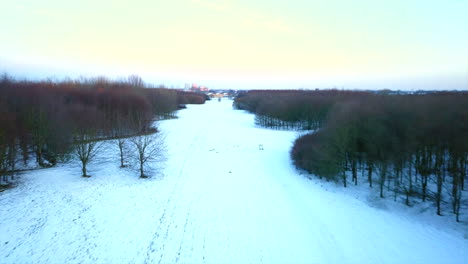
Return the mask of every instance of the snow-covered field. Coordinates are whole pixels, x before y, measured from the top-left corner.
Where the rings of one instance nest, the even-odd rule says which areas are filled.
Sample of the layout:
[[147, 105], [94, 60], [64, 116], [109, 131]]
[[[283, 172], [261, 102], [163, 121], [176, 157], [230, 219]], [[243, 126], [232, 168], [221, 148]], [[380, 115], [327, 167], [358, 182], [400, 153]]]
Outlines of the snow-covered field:
[[[455, 223], [452, 217], [436, 217], [432, 212], [421, 215], [389, 200], [378, 202], [381, 206], [370, 206], [365, 195], [337, 187], [330, 183], [307, 179], [292, 167], [288, 152], [297, 132], [267, 130], [254, 126], [254, 116], [241, 111], [232, 110], [231, 101], [226, 100], [221, 102], [209, 102], [205, 105], [193, 106], [179, 112], [179, 119], [163, 121], [159, 126], [166, 136], [168, 152], [166, 161], [155, 168], [150, 179], [139, 179], [136, 171], [126, 168], [120, 170], [116, 145], [107, 144], [97, 160], [89, 166], [91, 178], [82, 178], [78, 163], [29, 172], [21, 175], [21, 182], [16, 188], [0, 193], [0, 263], [412, 263], [468, 263], [468, 244], [466, 225]], [[383, 209], [388, 203], [393, 210]], [[263, 144], [265, 150], [259, 150], [259, 144]]]

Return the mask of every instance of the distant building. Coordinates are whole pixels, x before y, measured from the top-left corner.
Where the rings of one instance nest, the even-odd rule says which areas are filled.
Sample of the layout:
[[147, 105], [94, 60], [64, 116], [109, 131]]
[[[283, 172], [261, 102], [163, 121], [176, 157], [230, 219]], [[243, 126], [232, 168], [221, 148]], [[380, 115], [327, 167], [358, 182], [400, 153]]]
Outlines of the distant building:
[[204, 86], [200, 86], [194, 83], [192, 83], [190, 90], [194, 92], [208, 92], [209, 90], [210, 89]]
[[224, 97], [224, 94], [222, 93], [212, 93], [208, 95], [212, 98], [220, 98]]

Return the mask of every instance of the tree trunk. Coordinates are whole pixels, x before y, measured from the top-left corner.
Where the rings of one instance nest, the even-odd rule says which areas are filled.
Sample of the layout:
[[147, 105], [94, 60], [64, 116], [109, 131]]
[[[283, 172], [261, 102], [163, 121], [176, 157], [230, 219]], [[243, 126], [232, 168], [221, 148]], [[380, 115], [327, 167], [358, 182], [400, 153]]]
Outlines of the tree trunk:
[[[453, 210], [456, 216], [456, 221], [460, 223], [459, 214], [460, 216], [460, 211], [461, 201], [462, 191], [461, 187], [462, 181], [463, 172], [461, 172], [460, 168], [457, 168], [457, 164], [456, 157], [452, 159], [454, 159], [455, 166], [453, 172], [453, 187], [452, 192], [453, 206]], [[461, 163], [463, 162], [462, 158], [459, 159], [461, 159], [459, 165], [463, 165]]]
[[437, 211], [437, 215], [441, 216], [441, 210], [440, 206], [441, 202], [442, 186], [442, 176], [440, 171], [438, 171], [437, 174], [437, 188], [436, 199]]
[[144, 164], [141, 160], [140, 163], [140, 177], [143, 178], [147, 178], [146, 174], [145, 176], [144, 173]]
[[440, 207], [442, 196], [443, 174], [443, 161], [444, 163], [443, 156], [443, 152], [437, 150], [435, 160], [435, 165], [434, 169], [436, 173], [436, 182], [437, 188], [436, 195], [436, 199], [437, 215], [441, 216], [441, 205]]
[[43, 159], [42, 152], [42, 148], [39, 146], [37, 146], [36, 153], [36, 159], [38, 163], [38, 164], [40, 167], [44, 167], [45, 165]]
[[383, 192], [385, 180], [386, 178], [387, 169], [387, 165], [384, 163], [382, 166], [379, 185], [380, 189], [380, 197], [383, 198], [384, 198]]
[[372, 188], [372, 164], [370, 163], [368, 163], [368, 175], [369, 187]]
[[139, 152], [140, 171], [140, 177], [142, 178], [146, 178], [146, 175], [144, 175], [144, 165], [145, 161], [144, 156], [145, 152], [143, 147], [144, 146], [140, 147]]
[[428, 181], [428, 175], [421, 175], [422, 179], [422, 185], [421, 183], [422, 189], [422, 201], [425, 202], [426, 200], [427, 183]]
[[458, 184], [457, 178], [456, 167], [456, 162], [454, 157], [452, 157], [452, 164], [451, 168], [452, 180], [452, 210], [455, 215], [456, 213], [456, 197], [458, 192], [458, 188], [457, 184]]
[[455, 203], [454, 210], [455, 208], [456, 220], [458, 222], [460, 222], [459, 215], [460, 215], [461, 197], [462, 194], [461, 189], [461, 175], [456, 175], [454, 181], [458, 182], [456, 184], [457, 187], [456, 190], [455, 198], [454, 196]]
[[459, 222], [460, 222], [459, 216], [460, 216], [461, 199], [462, 194], [461, 192], [461, 188], [458, 188], [458, 193], [456, 203], [455, 211], [456, 217], [456, 221]]
[[346, 189], [347, 185], [346, 174], [346, 170], [344, 169], [343, 168], [342, 174], [344, 186]]
[[412, 167], [411, 162], [408, 169], [408, 174], [409, 184], [408, 188], [405, 188], [406, 194], [406, 200], [405, 202], [408, 207], [409, 205], [409, 197], [412, 192]]
[[82, 176], [85, 177], [89, 177], [89, 175], [87, 175], [87, 171], [86, 167], [87, 163], [86, 161], [82, 160]]
[[408, 173], [409, 181], [409, 192], [412, 193], [412, 167], [410, 164]]
[[124, 143], [123, 139], [118, 139], [118, 145], [120, 153], [120, 156], [121, 166], [119, 167], [123, 168], [125, 167], [124, 160], [124, 152], [123, 147], [124, 149]]
[[396, 171], [397, 175], [395, 175], [394, 182], [394, 201], [398, 200], [397, 199], [397, 195], [399, 188], [399, 180], [400, 174], [401, 174], [399, 170]]
[[465, 190], [464, 186], [466, 174], [466, 168], [467, 162], [466, 164], [467, 159], [466, 155], [465, 158], [461, 157], [460, 160], [460, 173], [461, 171], [460, 178], [460, 184], [461, 190]]
[[356, 161], [354, 158], [351, 164], [352, 164], [352, 178], [354, 182], [355, 185], [357, 185], [357, 166]]
[[409, 190], [405, 188], [405, 192], [406, 196], [405, 203], [408, 207], [409, 205], [409, 194], [410, 194]]

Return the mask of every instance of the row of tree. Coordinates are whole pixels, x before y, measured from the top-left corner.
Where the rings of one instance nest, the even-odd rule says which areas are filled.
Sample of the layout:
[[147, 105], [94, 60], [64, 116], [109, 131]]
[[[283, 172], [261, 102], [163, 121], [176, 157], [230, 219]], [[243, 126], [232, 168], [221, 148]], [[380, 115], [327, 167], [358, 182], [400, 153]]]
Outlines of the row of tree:
[[[262, 117], [266, 115], [275, 120], [291, 121], [286, 117], [297, 116], [295, 121], [310, 122], [316, 125], [309, 127], [317, 131], [298, 138], [291, 151], [291, 156], [296, 166], [322, 178], [339, 181], [346, 187], [350, 180], [356, 185], [360, 182], [365, 182], [371, 187], [377, 186], [381, 197], [392, 195], [395, 200], [401, 198], [409, 205], [414, 199], [429, 200], [434, 202], [437, 214], [442, 215], [443, 204], [449, 204], [458, 222], [461, 208], [466, 205], [466, 201], [462, 200], [467, 172], [468, 152], [468, 92], [440, 92], [414, 95], [410, 94], [377, 94], [369, 92], [331, 91], [276, 91], [248, 92], [236, 102], [237, 107], [244, 108]], [[308, 109], [303, 112], [303, 117], [299, 117], [297, 108]], [[287, 111], [282, 116], [274, 111]]]
[[262, 126], [275, 129], [292, 129], [315, 130], [322, 126], [327, 117], [329, 111], [336, 102], [352, 98], [361, 97], [367, 95], [368, 93], [363, 92], [332, 90], [316, 90], [312, 91], [302, 90], [254, 90], [240, 93], [234, 102], [234, 108], [246, 110], [256, 115], [256, 123]]
[[153, 87], [145, 84], [139, 76], [131, 76], [126, 80], [114, 81], [103, 78], [57, 81], [18, 81], [4, 74], [0, 81], [0, 176], [4, 181], [6, 176], [17, 169], [18, 157], [22, 157], [22, 161], [26, 164], [33, 156], [40, 167], [52, 166], [61, 160], [65, 160], [73, 150], [83, 164], [83, 176], [87, 176], [86, 165], [95, 151], [96, 141], [104, 139], [115, 139], [121, 143], [121, 152], [124, 146], [124, 139], [131, 136], [154, 133], [156, 129], [151, 127], [154, 120], [169, 117], [183, 103], [204, 103], [205, 99], [203, 95], [178, 91], [161, 87]]

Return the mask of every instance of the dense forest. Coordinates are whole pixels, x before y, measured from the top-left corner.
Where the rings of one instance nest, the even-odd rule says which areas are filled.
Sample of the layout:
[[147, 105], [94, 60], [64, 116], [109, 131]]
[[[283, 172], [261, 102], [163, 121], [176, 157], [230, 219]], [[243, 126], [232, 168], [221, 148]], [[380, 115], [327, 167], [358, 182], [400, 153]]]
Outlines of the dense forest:
[[390, 196], [396, 200], [403, 200], [408, 206], [416, 199], [434, 202], [436, 214], [442, 215], [442, 205], [449, 205], [458, 222], [461, 208], [466, 205], [466, 201], [462, 199], [467, 175], [468, 149], [468, 92], [434, 92], [423, 94], [396, 94], [354, 91], [323, 90], [309, 91], [250, 91], [242, 94], [235, 100], [234, 107], [255, 113], [257, 125], [279, 129], [305, 129], [314, 131], [296, 139], [291, 154], [295, 166], [319, 177], [340, 182], [346, 187], [349, 183], [356, 184], [364, 182], [371, 188], [377, 187], [380, 197]]
[[[150, 127], [155, 120], [173, 117], [173, 113], [183, 104], [202, 104], [206, 101], [204, 95], [199, 94], [149, 86], [139, 76], [130, 76], [127, 80], [119, 81], [114, 81], [101, 77], [93, 79], [87, 79], [60, 81], [20, 81], [4, 75], [0, 80], [0, 180], [6, 181], [6, 177], [16, 170], [21, 161], [25, 164], [34, 159], [38, 166], [43, 167], [53, 166], [68, 157], [71, 152], [76, 153], [83, 164], [83, 176], [87, 176], [86, 165], [95, 150], [95, 142], [104, 139], [116, 139], [122, 152], [125, 143], [124, 139], [133, 136], [154, 133], [156, 129]], [[123, 152], [120, 162], [124, 167]]]

